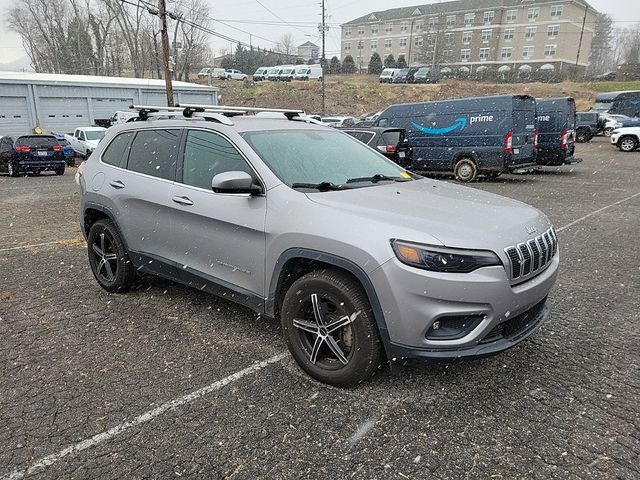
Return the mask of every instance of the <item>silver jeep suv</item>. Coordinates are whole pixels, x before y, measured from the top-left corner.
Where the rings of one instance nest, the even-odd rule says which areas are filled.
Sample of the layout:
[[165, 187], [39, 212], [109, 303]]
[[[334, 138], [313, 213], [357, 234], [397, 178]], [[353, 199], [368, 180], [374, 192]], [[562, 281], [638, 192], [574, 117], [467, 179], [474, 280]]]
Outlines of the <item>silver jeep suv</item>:
[[347, 134], [305, 120], [301, 113], [292, 112], [282, 119], [185, 109], [184, 114], [154, 118], [152, 112], [142, 109], [139, 120], [111, 128], [86, 163], [81, 178], [81, 226], [88, 243], [89, 261], [97, 282], [109, 292], [123, 292], [135, 285], [140, 274], [156, 275], [231, 299], [269, 317], [279, 318], [289, 350], [302, 369], [317, 380], [338, 386], [350, 386], [370, 377], [386, 359], [424, 358], [439, 359], [482, 356], [505, 350], [534, 333], [548, 317], [547, 296], [556, 278], [559, 261], [557, 236], [545, 214], [523, 203], [482, 191], [413, 175]]

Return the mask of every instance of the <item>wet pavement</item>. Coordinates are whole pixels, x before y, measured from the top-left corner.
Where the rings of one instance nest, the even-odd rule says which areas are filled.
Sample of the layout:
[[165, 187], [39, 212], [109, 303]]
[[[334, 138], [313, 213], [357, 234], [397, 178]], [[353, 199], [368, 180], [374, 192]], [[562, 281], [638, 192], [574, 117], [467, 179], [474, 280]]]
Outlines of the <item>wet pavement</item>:
[[319, 384], [302, 373], [287, 354], [278, 324], [228, 302], [166, 281], [152, 280], [136, 291], [121, 296], [101, 291], [90, 272], [78, 224], [79, 197], [71, 169], [64, 175], [0, 179], [0, 478], [131, 479], [135, 478], [270, 479], [541, 478], [640, 478], [640, 179], [640, 152], [623, 155], [601, 138], [576, 148], [583, 164], [547, 169], [535, 175], [508, 175], [471, 186], [525, 201], [545, 211], [559, 231], [562, 271], [550, 297], [552, 315], [536, 336], [495, 357], [450, 363], [416, 363], [386, 367], [370, 381], [356, 389], [342, 390]]

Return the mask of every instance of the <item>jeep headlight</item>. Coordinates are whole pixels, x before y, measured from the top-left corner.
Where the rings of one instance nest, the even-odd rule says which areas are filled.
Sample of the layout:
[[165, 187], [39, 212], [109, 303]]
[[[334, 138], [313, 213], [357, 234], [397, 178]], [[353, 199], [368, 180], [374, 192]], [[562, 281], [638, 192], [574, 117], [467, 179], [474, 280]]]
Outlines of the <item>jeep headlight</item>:
[[414, 267], [436, 272], [463, 273], [468, 273], [482, 267], [491, 266], [502, 266], [502, 263], [496, 254], [490, 251], [478, 250], [468, 250], [433, 246], [416, 244], [399, 240], [392, 240], [391, 244], [397, 258], [403, 263]]

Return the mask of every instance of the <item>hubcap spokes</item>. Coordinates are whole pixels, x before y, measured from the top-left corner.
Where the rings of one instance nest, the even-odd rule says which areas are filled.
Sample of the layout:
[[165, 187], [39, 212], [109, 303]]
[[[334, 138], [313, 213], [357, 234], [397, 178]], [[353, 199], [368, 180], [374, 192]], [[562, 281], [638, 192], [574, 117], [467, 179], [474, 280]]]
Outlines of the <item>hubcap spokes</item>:
[[357, 312], [350, 316], [345, 315], [331, 322], [327, 322], [327, 318], [318, 299], [318, 295], [314, 293], [311, 297], [313, 316], [313, 320], [293, 319], [293, 325], [298, 329], [310, 334], [312, 346], [309, 358], [312, 363], [316, 364], [318, 360], [318, 356], [323, 346], [326, 345], [336, 358], [345, 366], [348, 362], [347, 356], [334, 337], [333, 334], [342, 328], [347, 327], [357, 316]]
[[98, 263], [96, 267], [96, 272], [108, 281], [110, 282], [115, 279], [115, 272], [117, 265], [112, 266], [111, 262], [117, 262], [117, 254], [108, 252], [108, 248], [112, 243], [106, 236], [104, 232], [99, 234], [99, 243], [92, 243], [92, 249], [97, 257]]

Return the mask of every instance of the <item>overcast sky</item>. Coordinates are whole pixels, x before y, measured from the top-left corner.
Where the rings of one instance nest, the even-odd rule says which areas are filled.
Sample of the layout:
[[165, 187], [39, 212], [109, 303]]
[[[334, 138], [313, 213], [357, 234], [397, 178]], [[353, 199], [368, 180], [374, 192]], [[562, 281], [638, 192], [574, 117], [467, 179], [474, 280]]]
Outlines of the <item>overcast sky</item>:
[[[289, 32], [293, 34], [297, 45], [309, 40], [320, 45], [317, 25], [320, 20], [320, 0], [208, 0], [211, 10], [211, 17], [224, 23], [214, 22], [214, 29], [230, 37], [249, 43], [250, 39], [249, 33], [253, 34], [252, 41], [256, 46], [272, 48], [283, 34]], [[391, 4], [395, 7], [432, 3], [428, 1], [394, 0], [326, 0], [328, 19], [331, 28], [328, 35], [326, 48], [328, 57], [340, 54], [340, 24], [371, 12], [388, 8]], [[620, 27], [636, 21], [640, 24], [640, 0], [590, 0], [591, 5], [598, 10], [612, 15]], [[12, 62], [26, 56], [19, 37], [16, 33], [9, 31], [5, 21], [0, 27], [0, 63]], [[5, 12], [17, 0], [0, 0], [0, 19], [6, 18]], [[221, 48], [229, 47], [228, 42], [212, 38], [212, 47], [217, 54]], [[168, 11], [172, 7], [168, 0]]]

